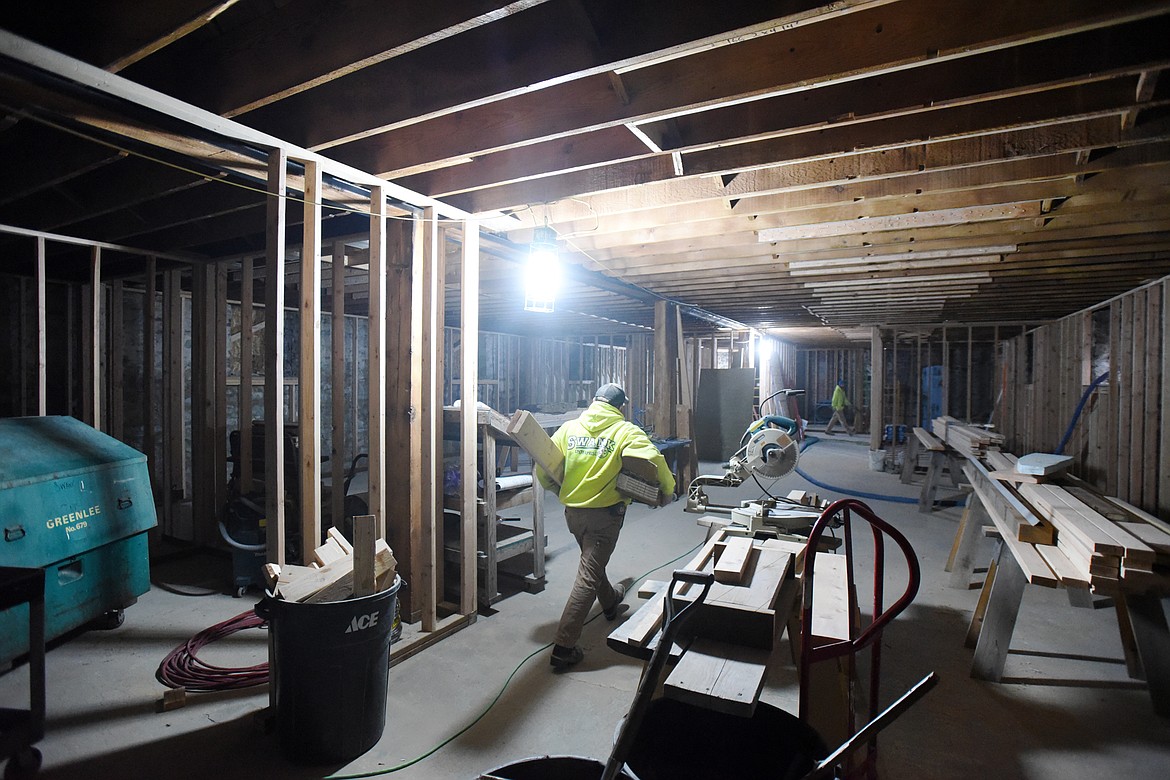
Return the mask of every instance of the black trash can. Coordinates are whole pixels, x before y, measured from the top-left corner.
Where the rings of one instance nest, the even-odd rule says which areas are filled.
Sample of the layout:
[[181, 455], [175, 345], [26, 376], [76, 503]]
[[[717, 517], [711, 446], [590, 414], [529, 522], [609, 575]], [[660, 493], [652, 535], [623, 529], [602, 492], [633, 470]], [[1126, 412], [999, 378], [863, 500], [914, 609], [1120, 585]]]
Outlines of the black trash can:
[[642, 780], [674, 780], [691, 777], [707, 780], [788, 780], [802, 777], [814, 768], [829, 752], [821, 737], [810, 725], [789, 713], [763, 702], [758, 703], [752, 717], [741, 717], [661, 697], [652, 702], [625, 763]]
[[273, 688], [276, 722], [281, 750], [287, 758], [298, 763], [323, 764], [348, 761], [364, 753], [380, 740], [385, 724], [391, 633], [401, 579], [396, 576], [393, 586], [370, 596], [333, 602], [303, 603], [266, 598], [257, 605], [257, 613], [269, 620], [272, 645], [271, 684]]

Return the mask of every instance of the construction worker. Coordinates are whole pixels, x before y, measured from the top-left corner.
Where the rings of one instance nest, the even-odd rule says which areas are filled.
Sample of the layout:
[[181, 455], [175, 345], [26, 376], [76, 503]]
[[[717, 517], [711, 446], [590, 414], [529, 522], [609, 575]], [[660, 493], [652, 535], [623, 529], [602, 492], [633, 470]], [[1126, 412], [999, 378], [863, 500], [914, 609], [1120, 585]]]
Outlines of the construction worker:
[[831, 405], [833, 412], [832, 416], [825, 429], [825, 434], [832, 434], [834, 425], [839, 422], [846, 430], [849, 435], [853, 435], [854, 432], [852, 427], [845, 417], [844, 412], [845, 408], [853, 406], [845, 392], [845, 379], [839, 379], [833, 393], [831, 400]]
[[538, 480], [545, 488], [556, 491], [564, 507], [567, 525], [579, 544], [581, 554], [577, 575], [558, 626], [550, 663], [554, 670], [561, 670], [582, 661], [584, 653], [577, 645], [586, 617], [596, 598], [602, 607], [607, 620], [615, 620], [632, 580], [611, 584], [606, 573], [606, 566], [616, 546], [630, 499], [617, 491], [616, 483], [624, 455], [646, 459], [656, 465], [659, 485], [665, 495], [673, 495], [675, 480], [662, 455], [642, 429], [625, 419], [620, 411], [626, 402], [626, 394], [618, 385], [610, 383], [599, 387], [592, 403], [578, 418], [562, 425], [551, 438], [564, 457], [564, 481], [559, 487], [539, 465], [535, 471]]

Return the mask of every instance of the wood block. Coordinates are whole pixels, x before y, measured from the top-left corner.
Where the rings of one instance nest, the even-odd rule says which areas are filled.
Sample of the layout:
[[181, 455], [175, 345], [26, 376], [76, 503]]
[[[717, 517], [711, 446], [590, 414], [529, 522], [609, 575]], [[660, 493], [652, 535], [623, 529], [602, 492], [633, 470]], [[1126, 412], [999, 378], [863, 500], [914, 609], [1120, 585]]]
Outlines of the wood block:
[[714, 567], [714, 573], [716, 580], [720, 582], [737, 584], [742, 582], [748, 567], [753, 549], [752, 539], [745, 537], [736, 537], [727, 539], [722, 551], [718, 558]]
[[330, 527], [327, 531], [327, 537], [343, 550], [346, 555], [352, 554], [353, 548], [342, 532], [335, 527]]
[[353, 593], [355, 597], [362, 597], [371, 595], [375, 592], [376, 576], [374, 561], [376, 553], [376, 518], [372, 514], [353, 517], [353, 533], [354, 537], [353, 556]]
[[327, 539], [326, 543], [316, 548], [314, 552], [314, 560], [319, 566], [324, 566], [346, 557], [350, 553], [344, 549], [331, 537]]
[[1018, 458], [1015, 469], [1019, 473], [1028, 475], [1047, 476], [1055, 475], [1067, 470], [1074, 460], [1071, 456], [1058, 455], [1046, 453], [1030, 453]]
[[[707, 598], [687, 624], [687, 632], [720, 640], [734, 636], [736, 643], [771, 651], [782, 625], [777, 625], [775, 606], [782, 583], [791, 573], [793, 556], [789, 552], [761, 547], [751, 559], [742, 584], [715, 583], [711, 588]], [[675, 596], [678, 601], [691, 601], [698, 589], [694, 588]], [[708, 559], [700, 570], [712, 571], [713, 563]]]
[[517, 410], [507, 425], [507, 434], [525, 449], [533, 459], [559, 486], [564, 480], [564, 457], [531, 413], [526, 410]]
[[813, 572], [812, 593], [812, 637], [814, 644], [820, 644], [820, 640], [842, 640], [850, 638], [851, 617], [849, 607], [849, 593], [847, 579], [847, 561], [845, 555], [817, 555]]
[[1018, 529], [1017, 537], [1018, 541], [1030, 544], [1041, 545], [1054, 545], [1056, 541], [1056, 529], [1048, 520], [1042, 520], [1036, 525], [1030, 525], [1026, 523], [1021, 523]]
[[186, 703], [186, 691], [185, 687], [179, 687], [165, 691], [160, 702], [160, 711], [165, 712], [184, 707]]
[[766, 650], [741, 646], [708, 638], [700, 638], [695, 640], [681, 657], [664, 684], [664, 693], [671, 698], [729, 714], [748, 717], [753, 713], [766, 677], [769, 654]]
[[[279, 583], [279, 594], [288, 601], [306, 601], [312, 597], [312, 601], [333, 600], [346, 597], [352, 590], [353, 565], [352, 556], [318, 568], [286, 565], [282, 567]], [[384, 540], [378, 540], [375, 561], [375, 571], [379, 573], [396, 568], [396, 562], [392, 552]], [[330, 588], [330, 595], [343, 591], [342, 595], [326, 598], [319, 596], [319, 590]]]
[[642, 581], [637, 591], [638, 598], [647, 599], [652, 598], [665, 588], [669, 584], [665, 581], [647, 579]]
[[[349, 597], [353, 592], [353, 571], [351, 567], [338, 578], [326, 586], [298, 600], [308, 603], [316, 603], [343, 600]], [[374, 562], [375, 580], [387, 584], [387, 575], [391, 584], [396, 571], [396, 560], [390, 548], [384, 540], [378, 539]]]

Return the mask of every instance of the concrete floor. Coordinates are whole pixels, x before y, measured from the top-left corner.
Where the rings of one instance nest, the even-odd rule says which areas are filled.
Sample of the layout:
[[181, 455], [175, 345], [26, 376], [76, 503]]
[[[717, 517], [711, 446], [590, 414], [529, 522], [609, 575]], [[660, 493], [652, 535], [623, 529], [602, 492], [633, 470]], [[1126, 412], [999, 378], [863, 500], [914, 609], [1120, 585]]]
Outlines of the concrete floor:
[[[41, 778], [217, 778], [369, 776], [437, 751], [391, 776], [412, 780], [475, 778], [481, 772], [528, 756], [552, 753], [606, 758], [617, 725], [633, 696], [642, 665], [609, 650], [604, 641], [612, 625], [601, 619], [587, 624], [582, 640], [587, 659], [567, 674], [550, 674], [547, 648], [576, 567], [577, 553], [555, 500], [549, 499], [548, 587], [540, 594], [516, 593], [495, 605], [495, 613], [390, 669], [386, 728], [379, 744], [346, 766], [304, 767], [289, 763], [256, 719], [268, 703], [267, 686], [231, 693], [191, 694], [184, 709], [156, 711], [164, 689], [153, 674], [166, 653], [198, 631], [250, 609], [256, 597], [232, 598], [228, 560], [205, 557], [157, 563], [152, 569], [153, 588], [126, 612], [126, 623], [115, 631], [89, 631], [57, 644], [48, 655], [48, 718]], [[915, 506], [873, 500], [870, 505], [911, 539], [921, 563], [924, 583], [914, 604], [883, 636], [883, 701], [890, 700], [933, 669], [940, 677], [940, 685], [880, 736], [880, 770], [884, 778], [1025, 778], [1035, 780], [1115, 777], [1160, 778], [1170, 777], [1170, 721], [1154, 716], [1146, 690], [1127, 679], [1112, 609], [1072, 609], [1064, 592], [1029, 586], [1001, 685], [969, 679], [971, 653], [962, 643], [978, 590], [951, 590], [944, 568], [961, 510], [955, 507], [921, 515]], [[634, 504], [610, 569], [611, 577], [663, 577], [704, 540], [705, 531], [676, 503], [656, 511]], [[895, 475], [870, 472], [865, 440], [840, 435], [824, 439], [801, 456], [801, 469], [816, 479], [855, 490], [916, 497], [917, 487], [902, 485]], [[200, 656], [210, 663], [241, 667], [267, 660], [267, 632], [253, 628], [208, 647]], [[764, 699], [791, 711], [796, 709], [796, 680], [785, 641], [778, 647]], [[21, 665], [0, 677], [0, 707], [27, 703], [27, 670]], [[772, 490], [804, 488], [839, 498], [793, 474]], [[760, 494], [750, 480], [734, 496], [748, 499]]]

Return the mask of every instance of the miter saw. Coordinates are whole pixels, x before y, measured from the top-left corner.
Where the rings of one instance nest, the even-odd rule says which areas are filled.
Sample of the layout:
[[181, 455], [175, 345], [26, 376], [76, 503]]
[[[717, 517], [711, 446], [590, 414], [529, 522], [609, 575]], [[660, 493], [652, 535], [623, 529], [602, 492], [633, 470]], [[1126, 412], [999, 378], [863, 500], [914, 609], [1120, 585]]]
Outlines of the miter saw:
[[[746, 532], [768, 531], [797, 535], [807, 532], [820, 514], [821, 508], [819, 500], [809, 504], [773, 496], [763, 499], [744, 501], [736, 506], [711, 503], [704, 487], [739, 487], [748, 477], [776, 480], [793, 472], [796, 468], [800, 450], [797, 440], [799, 426], [795, 420], [779, 415], [766, 415], [752, 423], [741, 438], [741, 448], [729, 459], [723, 475], [700, 475], [691, 482], [688, 492], [686, 512], [729, 515], [732, 525], [729, 530], [741, 528]], [[800, 395], [803, 391], [779, 391], [788, 395]]]

